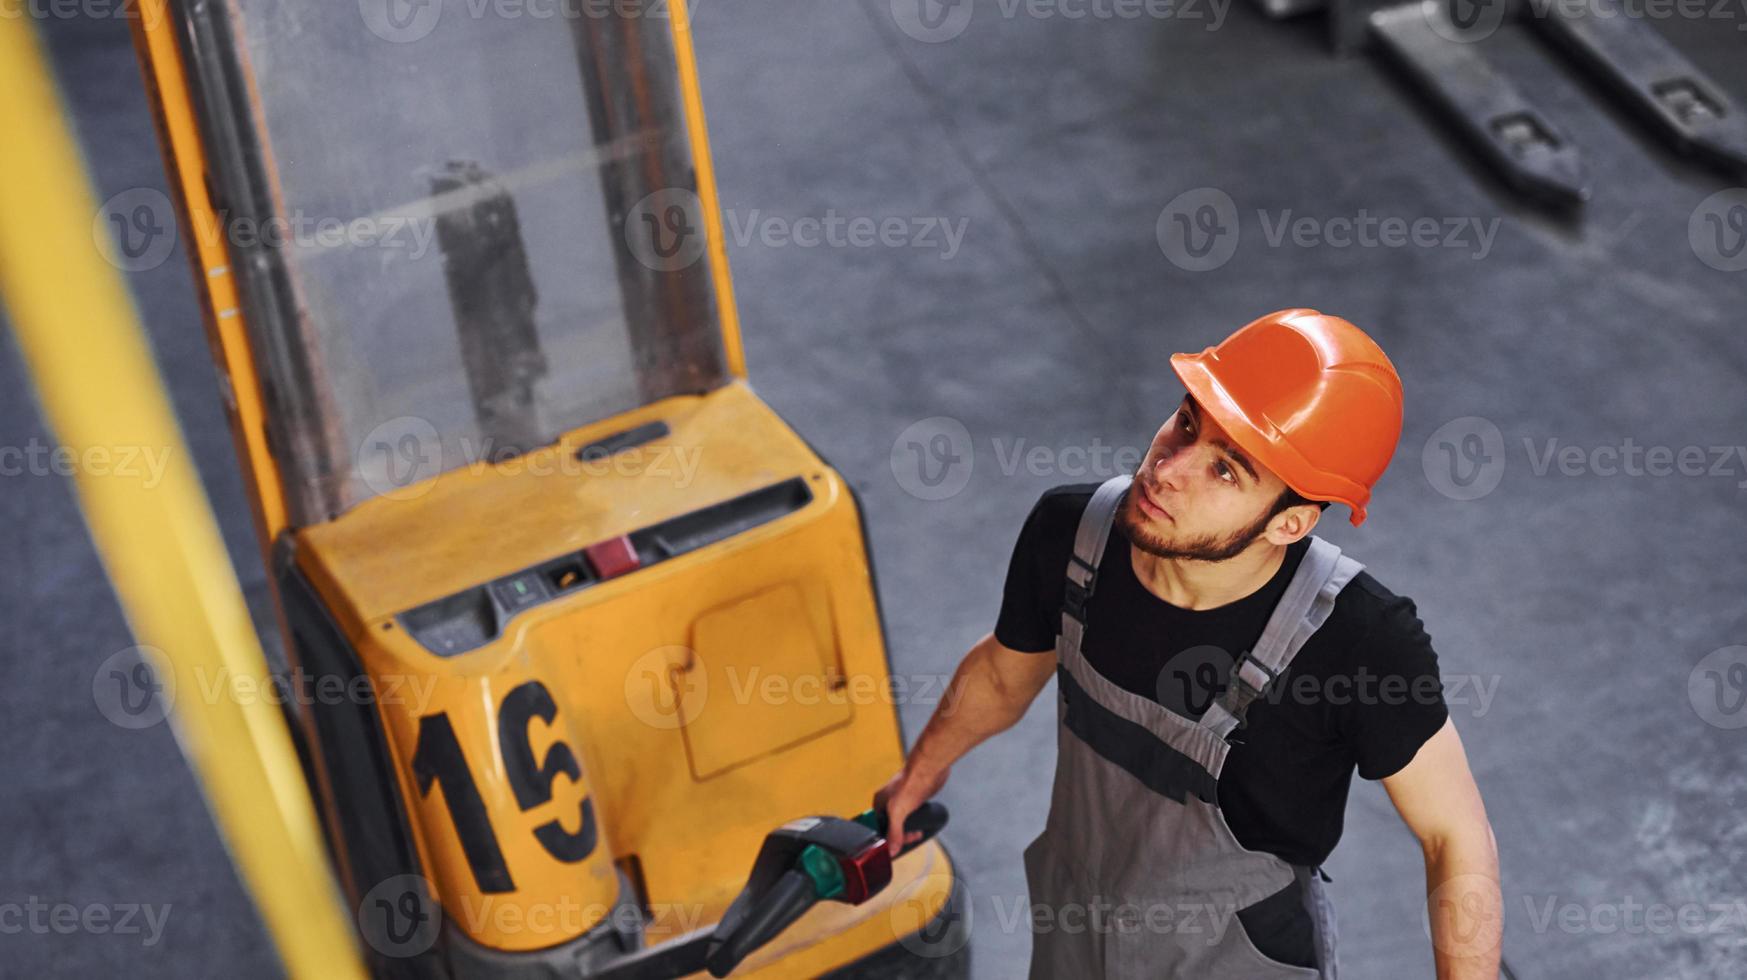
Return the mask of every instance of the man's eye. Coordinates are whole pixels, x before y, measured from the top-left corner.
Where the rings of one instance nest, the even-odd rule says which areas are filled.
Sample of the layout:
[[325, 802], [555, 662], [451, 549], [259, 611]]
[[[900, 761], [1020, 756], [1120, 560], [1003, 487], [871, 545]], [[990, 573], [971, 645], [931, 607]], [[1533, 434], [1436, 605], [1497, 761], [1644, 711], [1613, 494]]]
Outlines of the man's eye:
[[1235, 474], [1225, 462], [1221, 461], [1216, 464], [1216, 471], [1220, 477], [1228, 482], [1235, 483]]

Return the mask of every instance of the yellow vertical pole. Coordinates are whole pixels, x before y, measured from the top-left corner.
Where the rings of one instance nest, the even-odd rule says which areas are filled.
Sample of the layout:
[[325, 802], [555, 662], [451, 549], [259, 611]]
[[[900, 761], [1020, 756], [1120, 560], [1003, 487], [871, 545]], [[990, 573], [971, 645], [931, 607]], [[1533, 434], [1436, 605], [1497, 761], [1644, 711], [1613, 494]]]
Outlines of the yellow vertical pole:
[[730, 373], [743, 379], [747, 376], [738, 312], [726, 250], [726, 242], [695, 56], [691, 15], [687, 0], [673, 0], [670, 7], [670, 29], [673, 40], [686, 127], [693, 154], [699, 200], [705, 223], [708, 261], [717, 296], [718, 315], [723, 335], [725, 357]]
[[207, 695], [233, 689], [226, 678], [266, 681], [267, 667], [240, 590], [124, 283], [98, 252], [92, 233], [97, 207], [32, 24], [26, 17], [0, 17], [0, 291], [48, 421], [59, 441], [81, 460], [91, 448], [136, 447], [168, 455], [161, 473], [137, 466], [101, 476], [80, 472], [74, 483], [92, 536], [138, 642], [164, 650], [178, 693], [171, 716], [179, 741], [199, 779], [228, 849], [274, 940], [282, 963], [293, 977], [328, 980], [364, 977], [350, 919], [332, 879], [315, 811], [283, 719], [270, 699]]

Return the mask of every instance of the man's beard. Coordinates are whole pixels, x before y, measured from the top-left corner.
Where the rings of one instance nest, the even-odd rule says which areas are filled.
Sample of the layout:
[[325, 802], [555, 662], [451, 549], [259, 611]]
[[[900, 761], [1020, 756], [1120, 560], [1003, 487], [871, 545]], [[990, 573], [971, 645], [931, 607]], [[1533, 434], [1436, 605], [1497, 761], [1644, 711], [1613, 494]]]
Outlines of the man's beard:
[[1210, 535], [1204, 535], [1186, 542], [1167, 542], [1153, 532], [1135, 497], [1137, 490], [1131, 486], [1119, 511], [1118, 525], [1133, 545], [1149, 555], [1164, 559], [1218, 562], [1229, 560], [1239, 555], [1264, 533], [1274, 514], [1266, 512], [1248, 526], [1221, 538]]

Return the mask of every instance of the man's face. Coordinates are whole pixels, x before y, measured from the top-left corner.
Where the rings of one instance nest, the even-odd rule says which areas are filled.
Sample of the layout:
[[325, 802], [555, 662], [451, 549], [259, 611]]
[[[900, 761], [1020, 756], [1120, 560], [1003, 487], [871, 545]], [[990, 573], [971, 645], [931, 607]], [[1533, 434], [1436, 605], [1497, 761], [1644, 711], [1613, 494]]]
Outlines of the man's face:
[[1156, 433], [1118, 516], [1121, 528], [1138, 548], [1161, 558], [1221, 561], [1233, 558], [1264, 539], [1274, 544], [1287, 544], [1304, 536], [1316, 522], [1318, 507], [1304, 504], [1274, 515], [1273, 506], [1287, 488], [1284, 481], [1241, 450], [1192, 398], [1188, 397]]

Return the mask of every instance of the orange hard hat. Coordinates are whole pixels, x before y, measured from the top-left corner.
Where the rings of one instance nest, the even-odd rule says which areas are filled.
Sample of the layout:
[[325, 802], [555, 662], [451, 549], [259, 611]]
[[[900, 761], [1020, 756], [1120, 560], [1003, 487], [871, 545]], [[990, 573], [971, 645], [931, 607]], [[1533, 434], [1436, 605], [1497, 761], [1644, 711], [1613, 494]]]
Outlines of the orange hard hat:
[[1348, 320], [1297, 307], [1268, 314], [1244, 326], [1222, 342], [1197, 354], [1173, 354], [1170, 363], [1196, 402], [1224, 428], [1237, 445], [1282, 478], [1287, 485], [1308, 499], [1336, 501], [1349, 507], [1355, 527], [1364, 521], [1372, 487], [1387, 467], [1396, 449], [1403, 423], [1403, 394], [1399, 375], [1379, 345]]

